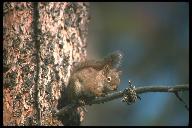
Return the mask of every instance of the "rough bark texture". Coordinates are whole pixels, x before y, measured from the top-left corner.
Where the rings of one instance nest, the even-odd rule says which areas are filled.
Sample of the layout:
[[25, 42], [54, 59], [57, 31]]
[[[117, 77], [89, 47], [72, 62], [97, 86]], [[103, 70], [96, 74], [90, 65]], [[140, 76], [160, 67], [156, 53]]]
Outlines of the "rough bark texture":
[[86, 58], [86, 40], [88, 25], [88, 3], [69, 3], [65, 2], [51, 3], [9, 2], [11, 3], [3, 3], [3, 65], [4, 69], [3, 74], [3, 125], [61, 125], [61, 122], [56, 119], [52, 114], [52, 110], [56, 107], [61, 94], [60, 93], [63, 87], [67, 85], [71, 70], [75, 62], [80, 62]]

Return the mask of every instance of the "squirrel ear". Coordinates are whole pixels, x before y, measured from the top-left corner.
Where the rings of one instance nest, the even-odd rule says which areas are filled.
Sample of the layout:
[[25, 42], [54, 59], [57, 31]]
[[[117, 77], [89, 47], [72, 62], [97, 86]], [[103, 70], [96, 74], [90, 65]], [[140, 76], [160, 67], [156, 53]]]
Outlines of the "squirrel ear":
[[104, 66], [104, 67], [102, 71], [102, 72], [106, 77], [107, 75], [108, 74], [110, 69], [109, 65], [108, 65]]

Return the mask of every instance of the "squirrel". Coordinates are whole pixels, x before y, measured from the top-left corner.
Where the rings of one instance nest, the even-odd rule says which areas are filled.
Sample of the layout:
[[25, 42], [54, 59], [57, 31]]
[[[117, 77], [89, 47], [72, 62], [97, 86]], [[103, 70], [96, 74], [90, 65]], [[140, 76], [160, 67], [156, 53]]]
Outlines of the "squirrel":
[[[117, 51], [113, 53], [100, 60], [86, 60], [75, 65], [71, 73], [68, 84], [64, 89], [64, 93], [61, 93], [61, 98], [59, 99], [57, 108], [60, 109], [65, 106], [72, 103], [78, 103], [82, 101], [85, 103], [89, 103], [89, 102], [97, 97], [101, 97], [106, 95], [111, 92], [117, 90], [117, 88], [120, 83], [120, 79], [121, 71], [118, 70], [119, 67], [121, 62], [122, 56], [121, 52]], [[77, 118], [75, 122], [72, 122], [75, 120], [68, 117], [70, 117], [70, 113], [68, 113], [63, 123], [65, 125], [76, 125], [80, 124], [80, 123]], [[68, 119], [68, 121], [65, 120]], [[74, 110], [73, 113], [75, 112]], [[63, 119], [64, 115], [62, 118]]]

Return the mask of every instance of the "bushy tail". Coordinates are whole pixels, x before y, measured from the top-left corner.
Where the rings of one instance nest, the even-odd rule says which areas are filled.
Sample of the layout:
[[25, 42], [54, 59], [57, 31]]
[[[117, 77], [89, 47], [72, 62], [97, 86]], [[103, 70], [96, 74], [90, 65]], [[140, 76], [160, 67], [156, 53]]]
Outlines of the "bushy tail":
[[119, 68], [120, 66], [123, 55], [122, 54], [120, 51], [116, 51], [112, 53], [107, 56], [103, 59], [97, 61], [95, 60], [86, 60], [82, 62], [80, 62], [73, 66], [75, 67], [73, 69], [71, 75], [76, 72], [85, 68], [91, 67], [97, 70], [102, 70], [107, 64], [111, 69], [114, 68]]
[[111, 66], [111, 68], [119, 68], [120, 66], [123, 55], [122, 54], [120, 51], [116, 51], [112, 53], [105, 57], [103, 61], [104, 63], [105, 64], [109, 64], [107, 65]]

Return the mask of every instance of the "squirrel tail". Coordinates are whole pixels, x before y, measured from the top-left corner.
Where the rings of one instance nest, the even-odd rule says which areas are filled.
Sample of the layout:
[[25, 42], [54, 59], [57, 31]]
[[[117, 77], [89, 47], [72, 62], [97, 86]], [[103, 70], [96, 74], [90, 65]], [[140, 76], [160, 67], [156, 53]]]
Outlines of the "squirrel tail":
[[103, 62], [106, 64], [108, 64], [110, 67], [115, 68], [119, 68], [121, 64], [122, 56], [123, 58], [122, 52], [118, 51], [116, 51], [112, 53], [104, 58]]
[[118, 51], [116, 51], [112, 53], [107, 56], [103, 59], [98, 61], [92, 60], [86, 60], [82, 62], [77, 63], [74, 67], [71, 74], [72, 74], [82, 69], [89, 67], [91, 67], [97, 70], [101, 70], [107, 65], [109, 65], [110, 68], [119, 68], [121, 64], [122, 56], [123, 58], [122, 52]]

